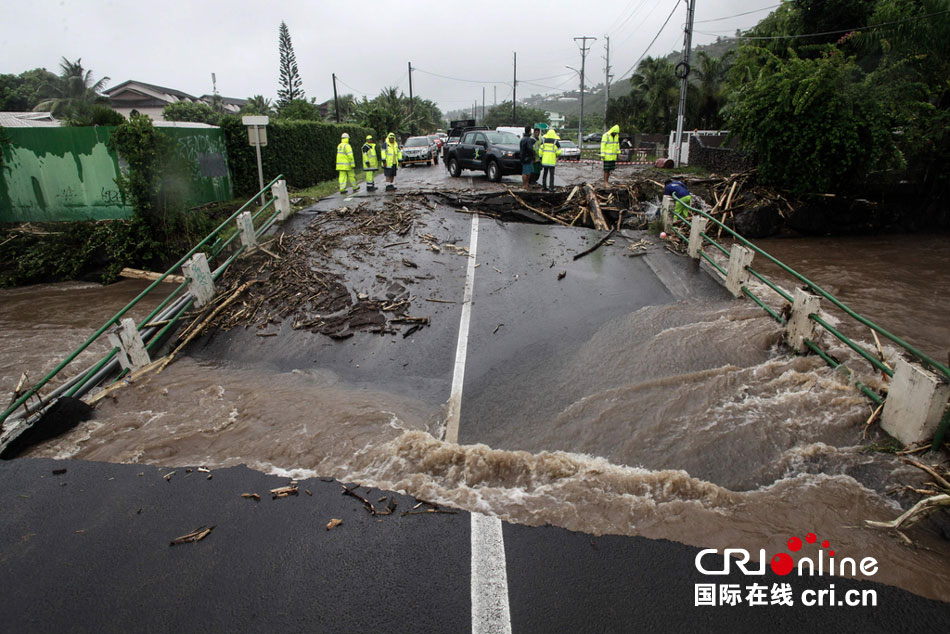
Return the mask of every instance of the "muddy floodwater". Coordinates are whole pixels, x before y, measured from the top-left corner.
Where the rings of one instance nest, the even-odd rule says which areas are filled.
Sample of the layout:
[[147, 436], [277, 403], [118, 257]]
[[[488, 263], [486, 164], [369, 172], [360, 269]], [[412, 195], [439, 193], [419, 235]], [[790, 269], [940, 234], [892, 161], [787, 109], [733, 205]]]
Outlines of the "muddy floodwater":
[[[862, 441], [863, 424], [872, 411], [867, 400], [816, 356], [791, 356], [780, 344], [780, 327], [752, 303], [725, 299], [701, 302], [677, 301], [616, 315], [579, 340], [563, 341], [553, 363], [486, 378], [462, 413], [463, 445], [442, 442], [445, 394], [440, 399], [355, 380], [358, 371], [337, 372], [314, 363], [291, 368], [186, 355], [162, 372], [128, 387], [101, 403], [94, 418], [65, 436], [32, 449], [31, 456], [182, 466], [222, 467], [244, 463], [257, 470], [294, 477], [318, 475], [380, 487], [530, 525], [550, 524], [595, 534], [642, 535], [710, 547], [736, 547], [778, 553], [789, 537], [813, 532], [843, 553], [877, 558], [881, 569], [873, 579], [946, 601], [950, 596], [950, 537], [929, 521], [906, 532], [916, 545], [907, 548], [889, 533], [863, 527], [864, 519], [891, 520], [916, 500], [898, 491], [902, 485], [922, 482], [922, 473], [883, 450], [888, 439], [875, 429]], [[767, 240], [760, 245], [876, 322], [942, 361], [950, 344], [950, 244], [943, 236], [893, 236], [889, 237]], [[0, 386], [11, 391], [23, 369], [39, 377], [145, 286], [127, 281], [107, 287], [72, 282], [0, 291]], [[465, 410], [477, 411], [485, 431], [475, 442], [465, 443]], [[335, 346], [379, 345], [379, 335], [360, 334]], [[860, 378], [873, 387], [882, 379], [861, 367]], [[870, 333], [853, 331], [854, 337], [870, 343]], [[897, 351], [885, 342], [885, 351], [892, 359]], [[825, 339], [831, 352], [846, 353]]]

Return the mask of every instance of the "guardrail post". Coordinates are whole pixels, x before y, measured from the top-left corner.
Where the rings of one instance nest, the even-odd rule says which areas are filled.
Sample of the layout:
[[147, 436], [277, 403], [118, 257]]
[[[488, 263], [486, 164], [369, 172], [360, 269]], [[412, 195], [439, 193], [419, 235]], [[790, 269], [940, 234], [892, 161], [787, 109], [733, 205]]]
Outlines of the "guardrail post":
[[181, 266], [185, 277], [190, 280], [189, 289], [195, 299], [195, 307], [199, 308], [203, 306], [213, 299], [215, 291], [214, 287], [214, 283], [207, 260], [207, 256], [202, 252], [196, 253]]
[[279, 221], [282, 222], [291, 216], [291, 208], [285, 180], [278, 180], [271, 188], [271, 193], [275, 200], [275, 204], [279, 214]]
[[809, 315], [818, 313], [820, 305], [820, 297], [808, 293], [797, 287], [793, 294], [793, 303], [789, 320], [786, 325], [786, 340], [789, 346], [799, 353], [805, 352], [807, 348], [805, 341], [814, 339], [815, 334], [818, 324], [810, 319]]
[[904, 444], [911, 444], [925, 441], [932, 437], [936, 431], [950, 395], [950, 385], [941, 382], [936, 375], [918, 366], [909, 363], [902, 359], [898, 359], [890, 385], [882, 414], [882, 429]]
[[746, 267], [751, 265], [755, 253], [750, 249], [741, 245], [734, 245], [732, 248], [727, 272], [726, 287], [736, 298], [741, 297], [743, 293], [742, 288], [748, 280], [750, 275], [746, 269]]
[[693, 215], [691, 218], [691, 224], [688, 248], [688, 253], [691, 258], [698, 259], [702, 250], [703, 244], [703, 238], [701, 234], [705, 232], [708, 220], [705, 216]]
[[257, 244], [256, 236], [253, 224], [253, 219], [249, 211], [240, 213], [236, 220], [238, 228], [241, 233], [241, 241], [244, 246], [251, 248], [255, 247]]
[[672, 196], [664, 195], [662, 199], [661, 208], [663, 231], [669, 231], [672, 225], [671, 217], [675, 202]]
[[135, 325], [134, 319], [124, 318], [109, 331], [108, 340], [115, 347], [120, 348], [117, 356], [120, 366], [124, 369], [133, 371], [148, 365], [151, 361], [143, 340]]

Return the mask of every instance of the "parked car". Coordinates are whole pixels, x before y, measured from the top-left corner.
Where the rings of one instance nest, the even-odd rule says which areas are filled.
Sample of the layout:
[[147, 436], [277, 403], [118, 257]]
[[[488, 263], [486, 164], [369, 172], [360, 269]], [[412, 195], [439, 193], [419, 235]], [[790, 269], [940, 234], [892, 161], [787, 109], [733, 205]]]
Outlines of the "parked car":
[[584, 136], [583, 139], [584, 142], [597, 142], [601, 141], [602, 137], [602, 133], [591, 133]]
[[402, 149], [402, 159], [400, 162], [400, 167], [407, 165], [432, 163], [430, 164], [435, 165], [437, 161], [437, 151], [434, 144], [430, 142], [428, 136], [417, 136], [408, 138]]
[[562, 152], [560, 159], [563, 160], [579, 160], [581, 155], [580, 149], [572, 140], [563, 139], [559, 141]]
[[463, 134], [459, 142], [447, 147], [446, 164], [451, 176], [456, 177], [460, 176], [462, 171], [467, 169], [484, 171], [491, 182], [499, 182], [504, 175], [521, 174], [519, 137], [511, 133], [486, 130], [469, 130]]
[[459, 142], [463, 134], [470, 130], [487, 130], [487, 126], [474, 126], [474, 120], [463, 120], [461, 121], [453, 121], [449, 132], [443, 142], [443, 147], [442, 152], [443, 162], [448, 166], [448, 151]]

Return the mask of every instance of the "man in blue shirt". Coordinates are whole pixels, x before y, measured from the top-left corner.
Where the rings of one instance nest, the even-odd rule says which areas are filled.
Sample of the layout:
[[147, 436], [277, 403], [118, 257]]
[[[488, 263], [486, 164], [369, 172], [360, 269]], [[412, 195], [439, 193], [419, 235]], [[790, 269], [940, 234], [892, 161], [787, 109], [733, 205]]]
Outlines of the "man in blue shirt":
[[684, 219], [688, 219], [689, 215], [689, 210], [685, 207], [691, 203], [691, 196], [687, 188], [682, 182], [677, 180], [667, 179], [665, 182], [664, 195], [668, 195], [673, 196], [676, 202], [674, 213]]
[[519, 151], [522, 168], [522, 180], [523, 188], [527, 189], [534, 171], [535, 152], [534, 147], [535, 143], [535, 139], [532, 135], [532, 131], [530, 126], [524, 126], [524, 135], [520, 141]]

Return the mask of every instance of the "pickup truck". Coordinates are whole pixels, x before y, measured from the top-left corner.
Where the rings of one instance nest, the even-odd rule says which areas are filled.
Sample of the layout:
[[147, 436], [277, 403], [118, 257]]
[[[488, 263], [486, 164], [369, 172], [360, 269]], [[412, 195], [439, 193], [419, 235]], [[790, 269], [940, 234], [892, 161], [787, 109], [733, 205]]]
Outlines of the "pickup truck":
[[522, 174], [522, 167], [520, 161], [520, 138], [511, 133], [486, 130], [469, 130], [464, 133], [458, 143], [451, 146], [446, 146], [445, 162], [451, 177], [459, 177], [462, 171], [467, 169], [484, 171], [491, 182], [499, 182], [504, 175]]
[[465, 132], [472, 130], [487, 130], [487, 126], [474, 126], [474, 120], [463, 120], [461, 121], [454, 121], [451, 123], [456, 124], [452, 126], [447, 137], [444, 141], [442, 147], [442, 154], [443, 164], [447, 165], [449, 150], [457, 144]]

